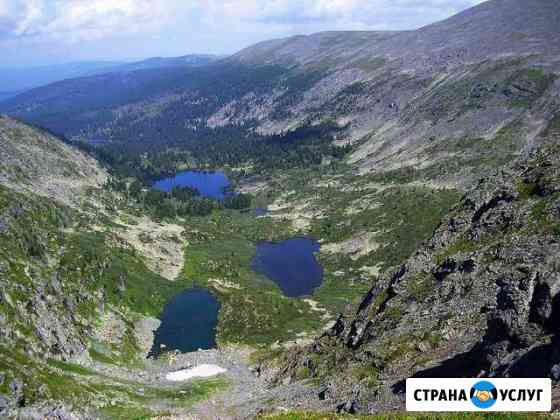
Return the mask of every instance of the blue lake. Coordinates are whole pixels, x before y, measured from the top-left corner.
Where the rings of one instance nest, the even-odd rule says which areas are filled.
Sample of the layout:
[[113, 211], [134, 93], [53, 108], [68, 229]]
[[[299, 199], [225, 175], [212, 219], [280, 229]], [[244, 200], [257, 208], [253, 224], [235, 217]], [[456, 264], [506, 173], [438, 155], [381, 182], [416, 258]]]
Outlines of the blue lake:
[[262, 216], [264, 216], [268, 214], [268, 212], [267, 208], [255, 208], [255, 214], [257, 217]]
[[296, 297], [310, 295], [323, 281], [323, 268], [317, 261], [314, 254], [320, 250], [320, 243], [310, 238], [293, 238], [288, 240], [277, 242], [261, 242], [257, 244], [256, 254], [252, 261], [253, 270], [264, 275], [278, 285], [284, 294], [289, 297]]
[[[204, 289], [189, 289], [177, 295], [166, 305], [160, 318], [161, 324], [155, 333], [154, 343], [149, 355], [155, 357], [163, 351], [177, 350], [181, 352], [191, 352], [200, 349], [210, 349], [216, 346], [215, 336], [219, 310], [220, 306], [216, 298], [208, 291]], [[160, 347], [163, 343], [165, 348]]]
[[203, 197], [213, 198], [219, 200], [223, 200], [227, 194], [226, 189], [230, 188], [230, 183], [226, 175], [220, 171], [214, 171], [210, 172], [204, 171], [183, 171], [178, 173], [173, 177], [166, 178], [155, 182], [153, 187], [161, 191], [168, 192], [177, 186], [185, 186], [197, 189]]

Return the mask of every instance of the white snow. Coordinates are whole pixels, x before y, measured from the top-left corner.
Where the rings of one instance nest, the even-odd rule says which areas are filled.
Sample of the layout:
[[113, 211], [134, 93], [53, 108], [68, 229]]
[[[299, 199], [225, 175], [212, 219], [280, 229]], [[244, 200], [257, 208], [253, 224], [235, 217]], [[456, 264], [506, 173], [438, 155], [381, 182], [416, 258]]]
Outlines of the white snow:
[[200, 377], [204, 378], [214, 376], [226, 372], [227, 370], [219, 366], [215, 365], [205, 364], [200, 365], [193, 368], [181, 370], [169, 373], [166, 375], [166, 379], [173, 382], [184, 381], [191, 379], [191, 378]]

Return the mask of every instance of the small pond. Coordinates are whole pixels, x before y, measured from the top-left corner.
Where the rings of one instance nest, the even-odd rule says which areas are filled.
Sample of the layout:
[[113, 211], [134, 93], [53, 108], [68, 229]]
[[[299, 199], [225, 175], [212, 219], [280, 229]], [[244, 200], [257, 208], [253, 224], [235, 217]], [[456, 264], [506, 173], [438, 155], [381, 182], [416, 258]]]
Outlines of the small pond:
[[289, 297], [296, 297], [310, 295], [323, 281], [323, 268], [317, 261], [314, 254], [320, 250], [320, 243], [310, 238], [301, 237], [277, 242], [261, 242], [257, 244], [257, 251], [252, 263], [253, 270], [264, 275], [278, 285], [284, 294]]
[[153, 187], [161, 191], [168, 192], [172, 190], [176, 186], [196, 188], [200, 193], [204, 197], [222, 200], [228, 195], [227, 190], [231, 185], [226, 175], [221, 171], [183, 171], [178, 173], [173, 177], [165, 178], [155, 182]]
[[[161, 324], [155, 333], [154, 343], [149, 356], [156, 356], [166, 350], [177, 350], [181, 352], [191, 352], [200, 349], [210, 349], [216, 346], [215, 338], [218, 319], [219, 304], [216, 298], [208, 291], [204, 289], [188, 289], [174, 297], [166, 306], [160, 318]], [[160, 347], [163, 343], [165, 348]]]
[[255, 216], [259, 217], [260, 216], [264, 216], [268, 214], [268, 212], [267, 208], [259, 207], [257, 208], [255, 208]]

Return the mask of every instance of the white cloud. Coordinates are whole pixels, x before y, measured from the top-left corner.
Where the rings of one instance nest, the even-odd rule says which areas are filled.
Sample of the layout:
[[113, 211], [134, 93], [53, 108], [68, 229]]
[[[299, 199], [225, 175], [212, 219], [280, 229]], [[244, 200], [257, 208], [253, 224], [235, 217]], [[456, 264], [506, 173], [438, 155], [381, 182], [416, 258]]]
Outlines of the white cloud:
[[66, 35], [73, 41], [141, 31], [152, 32], [164, 28], [178, 17], [195, 12], [198, 19], [220, 26], [236, 26], [254, 22], [294, 26], [320, 23], [334, 25], [399, 27], [412, 26], [441, 18], [483, 0], [270, 0], [0, 0], [0, 30], [3, 36]]
[[265, 39], [326, 30], [358, 30], [411, 29], [445, 18], [483, 0], [0, 0], [0, 52], [11, 61], [30, 61], [18, 60], [18, 56], [35, 57], [41, 54], [60, 61], [67, 55], [81, 59], [92, 56], [112, 58], [153, 55], [172, 55], [192, 52], [234, 52], [242, 47]]
[[60, 40], [66, 37], [68, 41], [77, 41], [95, 39], [122, 34], [127, 34], [139, 32], [151, 32], [160, 30], [166, 26], [178, 10], [184, 11], [192, 7], [197, 0], [190, 1], [170, 0], [0, 0], [0, 28], [2, 37], [31, 37], [35, 36], [52, 37]]
[[482, 0], [326, 0], [209, 0], [199, 3], [199, 7], [215, 16], [220, 16], [247, 22], [256, 22], [273, 23], [289, 25], [303, 25], [320, 23], [337, 25], [342, 23], [357, 26], [381, 26], [398, 29], [409, 29], [435, 20], [444, 18], [466, 8], [482, 2]]
[[29, 0], [23, 3], [23, 15], [22, 19], [18, 21], [14, 31], [16, 35], [22, 35], [39, 20], [43, 17], [43, 5], [41, 0]]
[[24, 9], [25, 5], [23, 1], [4, 0], [0, 0], [0, 36], [8, 33], [15, 32], [17, 28], [18, 22], [21, 22], [24, 18]]

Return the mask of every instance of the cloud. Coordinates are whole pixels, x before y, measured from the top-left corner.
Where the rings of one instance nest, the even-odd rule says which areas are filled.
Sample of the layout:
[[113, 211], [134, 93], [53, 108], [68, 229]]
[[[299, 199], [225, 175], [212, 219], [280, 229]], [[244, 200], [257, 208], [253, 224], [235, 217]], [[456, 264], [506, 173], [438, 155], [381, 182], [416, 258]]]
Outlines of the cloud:
[[264, 23], [294, 27], [311, 24], [360, 26], [375, 29], [380, 26], [401, 29], [413, 27], [441, 18], [482, 1], [477, 0], [269, 0], [0, 0], [0, 31], [3, 37], [50, 36], [78, 41], [137, 32], [154, 32], [164, 28], [180, 16], [194, 16], [217, 27]]
[[464, 9], [482, 2], [482, 0], [323, 0], [208, 0], [205, 7], [213, 13], [248, 22], [255, 22], [303, 26], [309, 24], [322, 23], [326, 25], [335, 25], [346, 24], [352, 26], [368, 27], [376, 30], [379, 26], [395, 29], [411, 29], [447, 17]]
[[18, 25], [25, 20], [26, 10], [26, 5], [24, 1], [6, 0], [0, 0], [0, 35], [4, 35], [10, 33], [18, 33]]
[[[178, 55], [190, 52], [235, 52], [243, 47], [266, 39], [327, 30], [365, 30], [412, 29], [442, 19], [478, 3], [483, 0], [0, 0], [0, 50], [8, 60], [26, 62], [36, 59], [58, 60], [93, 57], [117, 58], [156, 55]], [[26, 60], [17, 60], [25, 54]]]
[[151, 32], [161, 30], [173, 17], [176, 10], [188, 10], [195, 2], [172, 0], [0, 0], [0, 29], [2, 38], [34, 37], [52, 38], [74, 42], [140, 32]]

